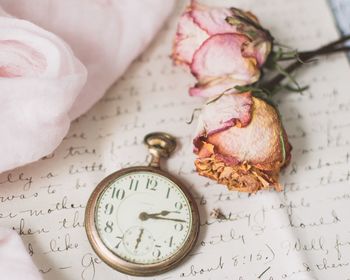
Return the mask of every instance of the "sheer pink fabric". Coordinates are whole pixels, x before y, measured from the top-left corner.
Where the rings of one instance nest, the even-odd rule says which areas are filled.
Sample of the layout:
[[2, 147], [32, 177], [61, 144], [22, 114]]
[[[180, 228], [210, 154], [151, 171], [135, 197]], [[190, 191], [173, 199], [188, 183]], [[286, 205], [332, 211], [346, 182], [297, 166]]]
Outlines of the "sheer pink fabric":
[[53, 151], [59, 144], [69, 129], [70, 121], [87, 111], [105, 92], [117, 78], [121, 76], [133, 59], [143, 51], [162, 25], [172, 9], [174, 1], [170, 0], [51, 0], [42, 0], [38, 6], [37, 0], [0, 0], [0, 4], [7, 13], [14, 17], [0, 17], [0, 152], [2, 160], [0, 162], [0, 172], [37, 160]]
[[0, 275], [2, 280], [38, 280], [42, 279], [40, 274], [38, 270], [34, 265], [31, 258], [27, 253], [21, 239], [14, 230], [0, 228]]

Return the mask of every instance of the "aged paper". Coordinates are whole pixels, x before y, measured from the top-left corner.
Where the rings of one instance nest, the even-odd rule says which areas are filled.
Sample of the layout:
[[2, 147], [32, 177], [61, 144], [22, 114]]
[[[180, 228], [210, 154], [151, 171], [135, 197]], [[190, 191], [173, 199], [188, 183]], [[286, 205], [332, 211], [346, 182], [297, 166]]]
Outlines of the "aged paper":
[[[118, 169], [128, 166], [146, 164], [147, 151], [142, 143], [144, 134], [154, 131], [166, 131], [179, 137], [180, 146], [173, 157], [167, 162], [165, 169], [179, 177], [186, 183], [197, 200], [201, 215], [201, 230], [197, 246], [189, 258], [177, 268], [165, 274], [149, 279], [210, 279], [226, 280], [332, 279], [345, 280], [350, 279], [350, 104], [349, 84], [350, 69], [345, 56], [341, 54], [324, 59], [300, 72], [298, 78], [301, 84], [311, 86], [303, 95], [282, 93], [276, 98], [284, 119], [284, 123], [294, 149], [291, 165], [285, 170], [282, 179], [285, 189], [283, 193], [263, 192], [251, 196], [234, 192], [228, 192], [225, 188], [195, 174], [193, 170], [193, 158], [191, 141], [196, 122], [187, 126], [186, 121], [190, 119], [193, 109], [199, 107], [203, 100], [188, 97], [187, 90], [193, 80], [185, 70], [173, 67], [169, 58], [177, 17], [184, 5], [184, 1], [178, 1], [179, 5], [175, 13], [148, 51], [135, 62], [124, 76], [91, 111], [74, 122], [67, 137], [55, 152], [39, 162], [0, 175], [0, 225], [16, 229], [23, 239], [27, 249], [46, 280], [137, 279], [116, 272], [99, 260], [88, 243], [83, 226], [84, 222], [84, 208], [89, 196], [96, 185], [102, 178]], [[269, 28], [278, 40], [293, 47], [310, 49], [334, 39], [338, 36], [329, 8], [325, 0], [236, 0], [232, 1], [211, 1], [224, 5], [234, 4], [239, 7], [254, 10], [265, 26]], [[229, 220], [221, 221], [212, 219], [208, 213], [214, 208], [220, 208]]]

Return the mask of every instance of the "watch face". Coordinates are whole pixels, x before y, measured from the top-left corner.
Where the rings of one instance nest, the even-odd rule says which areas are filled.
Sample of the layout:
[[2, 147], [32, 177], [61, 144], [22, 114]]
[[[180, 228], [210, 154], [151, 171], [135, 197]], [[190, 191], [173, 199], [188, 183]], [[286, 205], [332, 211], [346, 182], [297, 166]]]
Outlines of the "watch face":
[[189, 201], [179, 186], [165, 176], [155, 173], [147, 171], [132, 171], [112, 181], [100, 196], [97, 202], [95, 210], [95, 225], [99, 236], [103, 243], [112, 253], [129, 262], [140, 264], [153, 264], [161, 262], [177, 253], [182, 247], [188, 238], [190, 233], [193, 219]]

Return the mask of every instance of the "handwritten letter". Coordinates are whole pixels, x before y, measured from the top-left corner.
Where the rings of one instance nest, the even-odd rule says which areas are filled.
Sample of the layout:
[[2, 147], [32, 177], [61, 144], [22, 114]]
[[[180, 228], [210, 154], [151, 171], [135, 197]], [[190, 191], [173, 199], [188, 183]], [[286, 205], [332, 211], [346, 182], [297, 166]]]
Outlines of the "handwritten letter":
[[[214, 279], [226, 280], [334, 279], [345, 280], [350, 278], [350, 98], [349, 89], [350, 69], [345, 55], [339, 54], [319, 61], [299, 72], [298, 79], [302, 85], [311, 85], [305, 94], [281, 93], [276, 99], [284, 119], [284, 123], [293, 145], [293, 160], [281, 177], [285, 188], [283, 193], [261, 192], [251, 196], [235, 192], [229, 192], [223, 187], [194, 173], [191, 138], [196, 124], [187, 125], [193, 110], [201, 105], [203, 100], [188, 97], [187, 90], [193, 80], [189, 73], [173, 66], [169, 58], [178, 15], [185, 5], [184, 1], [179, 1], [178, 10], [146, 53], [137, 59], [124, 76], [93, 109], [73, 123], [69, 133], [57, 150], [37, 163], [0, 175], [0, 225], [15, 229], [22, 237], [27, 249], [46, 280], [137, 279], [116, 272], [103, 263], [94, 253], [87, 240], [84, 228], [84, 210], [87, 200], [97, 183], [103, 178], [116, 170], [129, 166], [146, 164], [147, 152], [142, 142], [145, 133], [162, 130], [177, 135], [180, 144], [175, 154], [164, 166], [166, 170], [182, 179], [196, 198], [201, 214], [201, 230], [197, 246], [184, 263], [170, 272], [150, 279]], [[307, 50], [337, 38], [338, 34], [325, 0], [236, 0], [215, 2], [223, 5], [232, 4], [255, 11], [264, 25], [271, 29], [277, 40], [293, 47]], [[220, 208], [228, 219], [222, 221], [211, 218], [208, 213], [214, 208]]]

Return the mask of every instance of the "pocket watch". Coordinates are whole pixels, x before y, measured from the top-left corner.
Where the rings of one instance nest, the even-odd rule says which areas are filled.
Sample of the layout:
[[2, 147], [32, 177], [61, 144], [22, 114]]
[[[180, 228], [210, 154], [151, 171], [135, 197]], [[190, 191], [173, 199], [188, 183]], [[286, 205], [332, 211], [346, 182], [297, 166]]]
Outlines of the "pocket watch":
[[195, 245], [199, 230], [199, 215], [197, 206], [194, 199], [183, 183], [166, 172], [160, 169], [160, 158], [168, 158], [176, 146], [176, 139], [167, 133], [157, 132], [145, 135], [144, 142], [148, 147], [151, 157], [150, 166], [138, 166], [122, 169], [108, 176], [98, 184], [88, 201], [85, 214], [85, 227], [89, 241], [97, 255], [106, 263], [113, 268], [123, 273], [136, 276], [148, 276], [160, 274], [173, 268], [183, 260]]

